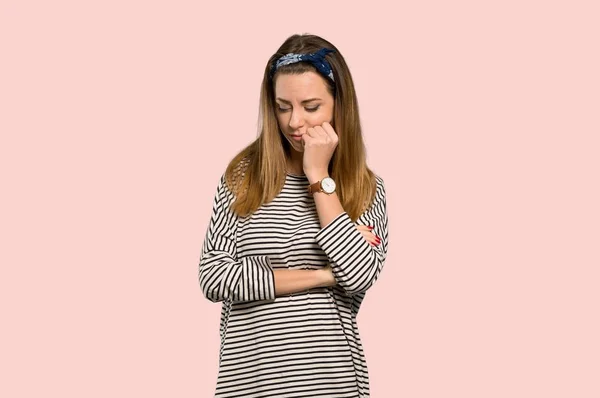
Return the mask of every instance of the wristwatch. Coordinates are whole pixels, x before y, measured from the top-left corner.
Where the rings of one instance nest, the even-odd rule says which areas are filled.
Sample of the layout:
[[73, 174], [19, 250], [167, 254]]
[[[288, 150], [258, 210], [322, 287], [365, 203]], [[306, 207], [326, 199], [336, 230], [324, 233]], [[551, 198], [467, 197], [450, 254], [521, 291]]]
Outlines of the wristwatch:
[[322, 192], [330, 195], [335, 192], [336, 184], [334, 180], [330, 177], [326, 177], [312, 184], [308, 188], [308, 192], [312, 194], [318, 192]]

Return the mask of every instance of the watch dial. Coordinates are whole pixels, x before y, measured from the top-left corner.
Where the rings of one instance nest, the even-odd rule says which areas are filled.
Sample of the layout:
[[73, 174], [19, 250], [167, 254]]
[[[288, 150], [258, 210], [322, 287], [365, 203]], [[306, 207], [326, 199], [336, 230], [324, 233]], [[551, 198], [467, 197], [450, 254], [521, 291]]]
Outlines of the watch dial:
[[328, 193], [332, 193], [335, 191], [336, 185], [333, 179], [331, 178], [326, 178], [322, 180], [322, 186], [324, 191]]

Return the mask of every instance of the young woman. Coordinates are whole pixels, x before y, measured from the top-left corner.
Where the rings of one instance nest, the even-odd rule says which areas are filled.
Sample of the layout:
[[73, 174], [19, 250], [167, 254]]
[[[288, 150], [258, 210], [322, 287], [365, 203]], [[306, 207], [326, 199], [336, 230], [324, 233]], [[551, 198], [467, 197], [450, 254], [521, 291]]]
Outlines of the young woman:
[[287, 39], [267, 63], [261, 89], [258, 138], [234, 157], [221, 177], [218, 184], [199, 264], [199, 282], [204, 296], [214, 302], [222, 302], [220, 329], [221, 342], [216, 397], [369, 397], [369, 378], [356, 318], [366, 292], [377, 280], [385, 261], [388, 244], [388, 222], [384, 181], [367, 167], [356, 96], [351, 74], [341, 53], [328, 41], [313, 35], [293, 35]]

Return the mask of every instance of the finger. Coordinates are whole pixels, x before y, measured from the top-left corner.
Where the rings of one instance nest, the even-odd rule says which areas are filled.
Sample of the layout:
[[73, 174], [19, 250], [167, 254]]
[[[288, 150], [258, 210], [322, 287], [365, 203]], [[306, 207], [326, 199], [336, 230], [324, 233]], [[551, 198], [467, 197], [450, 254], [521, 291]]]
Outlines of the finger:
[[367, 228], [369, 227], [364, 226], [360, 226], [356, 228], [358, 229], [358, 230], [362, 232], [369, 232], [371, 231]]
[[334, 131], [334, 130], [330, 122], [326, 121], [321, 124], [321, 125], [325, 130]]
[[330, 136], [328, 134], [322, 126], [321, 126], [318, 125], [313, 127], [314, 130], [316, 135], [319, 136], [326, 137]]
[[338, 136], [337, 134], [329, 122], [325, 122], [321, 125], [324, 130], [333, 141], [337, 142], [338, 138]]
[[375, 236], [371, 233], [370, 232], [366, 232], [360, 231], [363, 236], [367, 242], [374, 245], [377, 244], [377, 240]]
[[313, 138], [309, 136], [308, 132], [301, 136], [301, 141], [303, 146], [305, 146], [306, 143], [312, 139]]
[[376, 246], [380, 244], [381, 242], [380, 238], [371, 230], [369, 226], [357, 225], [356, 227], [363, 236], [367, 242], [371, 244]]
[[357, 229], [367, 231], [374, 233], [372, 229], [372, 227], [365, 225], [357, 225]]

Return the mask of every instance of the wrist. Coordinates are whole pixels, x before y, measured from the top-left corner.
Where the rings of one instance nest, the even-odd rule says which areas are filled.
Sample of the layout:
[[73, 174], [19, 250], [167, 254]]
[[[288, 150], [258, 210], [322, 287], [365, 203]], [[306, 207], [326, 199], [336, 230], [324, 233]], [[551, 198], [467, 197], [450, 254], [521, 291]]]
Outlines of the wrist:
[[327, 170], [315, 170], [313, 171], [305, 171], [305, 174], [310, 184], [316, 183], [324, 178], [329, 176], [329, 174]]
[[320, 269], [316, 270], [318, 287], [328, 287], [336, 285], [336, 281], [330, 269], [331, 268], [323, 268], [325, 269]]

